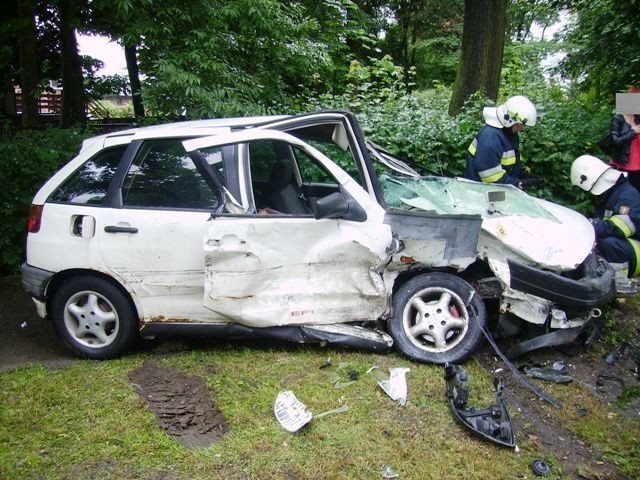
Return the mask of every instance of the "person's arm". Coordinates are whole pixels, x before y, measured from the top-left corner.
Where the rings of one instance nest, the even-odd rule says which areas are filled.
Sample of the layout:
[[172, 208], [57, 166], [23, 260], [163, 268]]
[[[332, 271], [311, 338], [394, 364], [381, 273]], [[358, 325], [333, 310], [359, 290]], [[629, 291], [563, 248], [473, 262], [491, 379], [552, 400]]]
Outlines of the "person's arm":
[[479, 139], [477, 147], [475, 157], [477, 172], [483, 183], [488, 183], [511, 184], [517, 186], [521, 186], [518, 178], [509, 174], [503, 167], [501, 163], [502, 152], [497, 143], [493, 142], [489, 139]]
[[631, 142], [636, 135], [638, 130], [640, 130], [633, 127], [623, 133], [624, 127], [626, 125], [628, 125], [626, 121], [622, 115], [617, 115], [613, 117], [611, 122], [610, 131], [611, 137], [614, 143], [618, 146], [623, 146]]
[[620, 205], [614, 215], [606, 219], [599, 219], [594, 222], [594, 227], [597, 238], [611, 237], [626, 238], [635, 237], [640, 230], [640, 195], [634, 191], [628, 191], [622, 195], [618, 204]]

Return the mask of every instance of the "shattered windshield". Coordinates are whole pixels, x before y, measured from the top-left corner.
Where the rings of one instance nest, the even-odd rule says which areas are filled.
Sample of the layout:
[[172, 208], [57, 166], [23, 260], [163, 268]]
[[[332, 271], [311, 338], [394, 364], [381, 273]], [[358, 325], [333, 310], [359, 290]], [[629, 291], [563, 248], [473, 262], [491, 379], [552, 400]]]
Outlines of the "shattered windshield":
[[379, 179], [385, 201], [389, 206], [408, 210], [417, 209], [442, 214], [463, 214], [480, 215], [484, 218], [490, 217], [513, 215], [520, 215], [557, 221], [557, 219], [532, 197], [516, 187], [491, 184], [484, 184], [453, 178], [429, 176], [425, 177], [408, 177], [381, 173]]
[[402, 159], [396, 157], [372, 142], [368, 141], [367, 146], [373, 160], [376, 173], [382, 189], [385, 202], [391, 207], [409, 210], [421, 210], [441, 214], [458, 214], [479, 215], [485, 218], [503, 216], [519, 215], [559, 222], [541, 203], [518, 188], [508, 185], [478, 183], [457, 178], [437, 176], [421, 176], [413, 167], [419, 168], [419, 165], [410, 165]]

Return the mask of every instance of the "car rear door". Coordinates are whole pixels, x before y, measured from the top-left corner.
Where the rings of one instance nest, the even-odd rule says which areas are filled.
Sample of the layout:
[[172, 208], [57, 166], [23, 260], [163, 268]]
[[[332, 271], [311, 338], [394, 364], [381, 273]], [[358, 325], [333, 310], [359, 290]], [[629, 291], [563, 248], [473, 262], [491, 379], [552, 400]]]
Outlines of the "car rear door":
[[[254, 327], [262, 327], [293, 324], [326, 324], [362, 320], [374, 320], [386, 311], [389, 293], [381, 274], [388, 257], [387, 250], [392, 242], [391, 229], [383, 223], [384, 211], [348, 174], [328, 158], [304, 142], [283, 132], [253, 129], [246, 131], [182, 142], [185, 148], [195, 159], [203, 149], [231, 145], [244, 154], [239, 158], [251, 179], [251, 170], [259, 170], [263, 158], [251, 152], [265, 152], [265, 143], [272, 143], [276, 152], [289, 157], [278, 161], [291, 161], [296, 171], [300, 171], [300, 161], [311, 162], [333, 179], [333, 194], [349, 202], [351, 213], [341, 218], [316, 218], [310, 213], [266, 212], [266, 208], [255, 208], [256, 195], [248, 190], [246, 197], [252, 199], [253, 205], [246, 213], [234, 214], [223, 213], [214, 215], [207, 223], [204, 239], [205, 277], [204, 306], [236, 323]], [[250, 179], [243, 187], [251, 190]], [[261, 148], [253, 148], [261, 141]]]
[[[182, 138], [146, 138], [134, 141], [128, 152], [130, 159], [124, 158], [119, 169], [120, 177], [113, 180], [109, 193], [111, 201], [109, 206], [101, 209], [96, 221], [96, 234], [102, 259], [111, 274], [132, 290], [139, 302], [143, 321], [212, 321], [215, 317], [211, 311], [203, 308], [201, 303], [204, 274], [204, 261], [201, 253], [203, 236], [207, 227], [207, 220], [220, 203], [220, 194], [202, 169], [196, 166], [182, 147]], [[212, 149], [205, 153], [212, 168], [221, 168], [222, 153], [220, 149]]]

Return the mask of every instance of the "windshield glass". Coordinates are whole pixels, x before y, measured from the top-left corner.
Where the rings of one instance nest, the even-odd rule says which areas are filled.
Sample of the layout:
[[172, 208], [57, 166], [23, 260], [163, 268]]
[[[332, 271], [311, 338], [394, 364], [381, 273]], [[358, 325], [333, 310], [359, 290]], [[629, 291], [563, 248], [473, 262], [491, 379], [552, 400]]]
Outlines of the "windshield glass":
[[417, 209], [442, 214], [463, 214], [480, 215], [484, 218], [513, 215], [520, 215], [557, 221], [557, 219], [532, 197], [521, 190], [511, 186], [479, 183], [453, 178], [429, 176], [425, 177], [409, 177], [381, 173], [379, 179], [385, 201], [389, 206], [408, 210]]

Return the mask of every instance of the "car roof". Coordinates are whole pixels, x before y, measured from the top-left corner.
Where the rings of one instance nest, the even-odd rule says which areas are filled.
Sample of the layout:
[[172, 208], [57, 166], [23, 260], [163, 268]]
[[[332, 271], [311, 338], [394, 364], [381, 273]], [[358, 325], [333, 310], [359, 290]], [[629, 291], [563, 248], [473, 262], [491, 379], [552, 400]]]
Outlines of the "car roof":
[[222, 118], [174, 122], [113, 132], [86, 139], [81, 151], [97, 141], [106, 147], [129, 143], [134, 138], [158, 138], [211, 135], [223, 131], [229, 131], [234, 128], [252, 127], [290, 117], [287, 115], [268, 115], [264, 116]]

